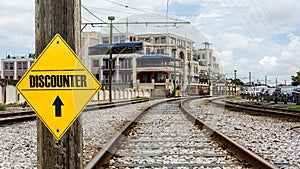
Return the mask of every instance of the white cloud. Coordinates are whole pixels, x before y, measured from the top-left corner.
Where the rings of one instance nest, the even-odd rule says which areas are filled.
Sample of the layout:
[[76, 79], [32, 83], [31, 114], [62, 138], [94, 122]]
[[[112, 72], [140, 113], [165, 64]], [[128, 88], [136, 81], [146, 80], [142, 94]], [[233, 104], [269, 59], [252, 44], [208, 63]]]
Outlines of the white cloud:
[[248, 46], [249, 42], [248, 38], [247, 38], [244, 36], [239, 34], [233, 33], [226, 33], [224, 34], [223, 34], [222, 38], [223, 38], [222, 42], [224, 43], [224, 47], [225, 49], [229, 49], [246, 48]]
[[212, 12], [210, 13], [202, 13], [198, 16], [201, 18], [215, 18], [223, 16], [218, 13], [214, 13]]
[[269, 68], [267, 67], [272, 68], [278, 66], [277, 58], [276, 57], [264, 56], [259, 62], [260, 65], [264, 68]]

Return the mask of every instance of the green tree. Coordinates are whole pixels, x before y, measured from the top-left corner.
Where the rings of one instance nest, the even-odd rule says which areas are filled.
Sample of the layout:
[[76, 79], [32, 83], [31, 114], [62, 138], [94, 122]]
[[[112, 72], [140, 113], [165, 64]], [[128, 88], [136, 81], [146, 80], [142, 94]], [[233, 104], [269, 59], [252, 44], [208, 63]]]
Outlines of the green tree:
[[238, 85], [244, 85], [244, 83], [239, 79], [229, 79], [231, 80], [233, 84]]
[[241, 79], [234, 79], [233, 78], [232, 83], [236, 85], [242, 85], [240, 86], [244, 85], [244, 82], [241, 81]]
[[296, 86], [300, 84], [300, 71], [298, 71], [296, 76], [291, 76], [292, 82], [291, 84], [294, 86]]

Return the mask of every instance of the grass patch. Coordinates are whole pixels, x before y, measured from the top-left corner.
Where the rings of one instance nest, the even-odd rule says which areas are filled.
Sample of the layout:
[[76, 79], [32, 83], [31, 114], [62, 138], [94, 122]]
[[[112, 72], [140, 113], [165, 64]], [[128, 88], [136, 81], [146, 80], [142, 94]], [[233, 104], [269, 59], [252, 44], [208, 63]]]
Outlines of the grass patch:
[[233, 96], [227, 97], [227, 100], [230, 101], [237, 101], [242, 100], [241, 97]]
[[238, 102], [241, 104], [245, 105], [251, 103], [251, 101], [249, 100], [244, 101]]
[[6, 109], [6, 105], [0, 104], [0, 111], [5, 111]]
[[263, 103], [259, 105], [263, 107], [268, 107], [270, 105], [268, 104]]
[[290, 109], [300, 111], [300, 105], [288, 105], [287, 108]]
[[283, 107], [279, 104], [275, 104], [274, 107], [276, 108], [280, 108]]

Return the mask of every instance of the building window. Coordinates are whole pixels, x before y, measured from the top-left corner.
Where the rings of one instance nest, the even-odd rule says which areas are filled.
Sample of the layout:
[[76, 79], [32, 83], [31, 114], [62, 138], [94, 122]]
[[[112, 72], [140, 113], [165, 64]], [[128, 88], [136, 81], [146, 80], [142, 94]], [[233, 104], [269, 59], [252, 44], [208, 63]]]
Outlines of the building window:
[[176, 39], [172, 37], [171, 40], [171, 44], [176, 45]]
[[5, 63], [5, 70], [8, 70], [9, 64], [7, 63]]
[[10, 67], [9, 70], [13, 70], [14, 68], [14, 63], [10, 63]]
[[109, 60], [106, 59], [102, 62], [104, 63], [103, 66], [104, 69], [109, 69]]
[[166, 37], [162, 37], [161, 40], [161, 44], [166, 44]]
[[99, 60], [93, 60], [93, 67], [99, 67]]
[[129, 59], [122, 59], [124, 60], [120, 60], [120, 68], [123, 69], [130, 69], [131, 67], [131, 61], [133, 60]]
[[109, 38], [107, 37], [103, 37], [103, 44], [108, 44], [109, 42]]
[[187, 53], [187, 57], [188, 61], [191, 61], [191, 53]]
[[29, 68], [27, 66], [27, 62], [23, 62], [23, 69], [27, 70], [25, 69]]
[[125, 43], [126, 41], [126, 37], [122, 36], [120, 39], [120, 43]]
[[146, 55], [150, 55], [151, 53], [151, 49], [150, 48], [146, 48]]
[[164, 54], [164, 49], [157, 49], [157, 54]]
[[155, 38], [155, 44], [160, 44], [161, 43], [160, 38]]
[[120, 43], [120, 37], [114, 37], [113, 42], [116, 43]]
[[192, 49], [192, 44], [189, 42], [187, 42], [187, 48]]
[[22, 63], [20, 62], [18, 62], [17, 66], [18, 70], [21, 70], [22, 68]]

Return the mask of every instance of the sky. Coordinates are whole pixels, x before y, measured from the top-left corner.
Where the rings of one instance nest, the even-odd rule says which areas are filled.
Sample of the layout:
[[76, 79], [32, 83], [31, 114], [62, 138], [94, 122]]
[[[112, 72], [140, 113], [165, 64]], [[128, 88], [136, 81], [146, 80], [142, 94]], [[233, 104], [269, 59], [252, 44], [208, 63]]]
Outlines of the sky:
[[[212, 44], [211, 47], [220, 64], [221, 71], [229, 78], [234, 78], [234, 70], [237, 70], [237, 77], [245, 82], [249, 82], [249, 71], [251, 74], [251, 80], [264, 83], [266, 78], [268, 84], [274, 85], [277, 79], [278, 84], [291, 82], [291, 76], [295, 75], [300, 68], [300, 19], [299, 14], [300, 4], [300, 0], [287, 0], [283, 1], [275, 0], [164, 0], [153, 0], [149, 1], [131, 0], [81, 0], [81, 4], [91, 12], [90, 13], [82, 7], [82, 22], [108, 22], [108, 16], [116, 16], [116, 21], [125, 21], [127, 17], [131, 21], [155, 21], [159, 19], [165, 21], [190, 21], [191, 25], [182, 25], [178, 24], [174, 26], [164, 27], [161, 25], [143, 26], [143, 29], [135, 29], [134, 26], [129, 26], [129, 32], [139, 33], [143, 30], [148, 33], [162, 27], [161, 30], [169, 32], [176, 31], [184, 37], [192, 37], [195, 42], [196, 48], [203, 48], [202, 44], [205, 40]], [[0, 0], [0, 57], [3, 58], [8, 54], [13, 55], [28, 55], [28, 53], [34, 53], [34, 34], [35, 0]], [[105, 34], [108, 29], [99, 27], [87, 27], [83, 31], [103, 31]], [[122, 31], [125, 29], [119, 28], [118, 30]]]

